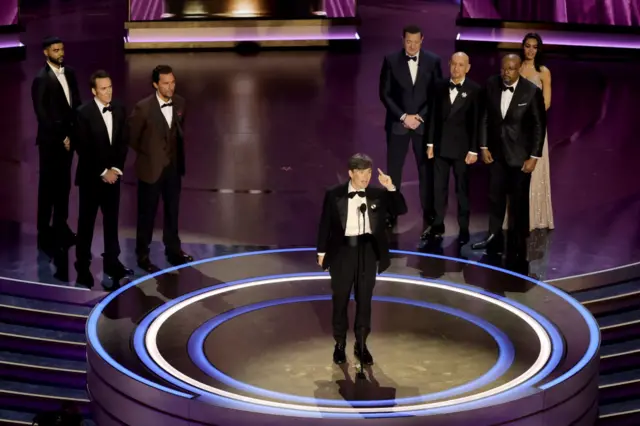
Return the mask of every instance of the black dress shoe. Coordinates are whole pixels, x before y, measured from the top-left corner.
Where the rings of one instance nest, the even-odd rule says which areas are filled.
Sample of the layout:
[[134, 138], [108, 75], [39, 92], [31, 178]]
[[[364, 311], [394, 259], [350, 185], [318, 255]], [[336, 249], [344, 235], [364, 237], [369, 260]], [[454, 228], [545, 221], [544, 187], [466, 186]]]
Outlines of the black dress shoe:
[[126, 267], [118, 260], [112, 261], [105, 261], [104, 268], [104, 273], [109, 276], [115, 280], [119, 280], [126, 276], [133, 275], [133, 270]]
[[374, 363], [373, 358], [365, 343], [362, 349], [360, 343], [356, 342], [354, 349], [354, 354], [357, 359], [359, 359], [362, 364], [367, 365], [373, 365]]
[[194, 260], [192, 256], [182, 251], [177, 252], [165, 252], [167, 260], [171, 265], [176, 266], [182, 265], [186, 263], [191, 262]]
[[345, 344], [343, 343], [336, 343], [333, 354], [333, 362], [338, 365], [343, 364], [346, 362]]
[[503, 244], [502, 237], [495, 234], [490, 234], [485, 240], [475, 243], [471, 246], [473, 250], [479, 250], [486, 249], [493, 252], [501, 252], [503, 248], [502, 246]]
[[470, 234], [468, 230], [469, 229], [461, 229], [459, 233], [458, 240], [458, 244], [460, 245], [464, 245], [468, 243], [470, 239]]
[[158, 267], [152, 263], [148, 255], [141, 255], [143, 256], [138, 256], [137, 261], [138, 267], [145, 271], [146, 272], [151, 273], [159, 271]]

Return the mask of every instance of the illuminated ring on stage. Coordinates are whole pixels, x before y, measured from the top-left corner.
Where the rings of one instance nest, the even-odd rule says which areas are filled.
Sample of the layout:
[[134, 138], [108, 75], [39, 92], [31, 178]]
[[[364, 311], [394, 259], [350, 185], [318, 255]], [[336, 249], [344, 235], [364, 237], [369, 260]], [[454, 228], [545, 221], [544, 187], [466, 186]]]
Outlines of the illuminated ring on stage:
[[350, 407], [387, 406], [395, 404], [410, 404], [455, 396], [461, 394], [473, 391], [491, 383], [503, 375], [511, 366], [515, 357], [515, 349], [506, 334], [488, 321], [458, 309], [436, 304], [396, 297], [380, 296], [374, 296], [373, 301], [396, 303], [439, 311], [465, 320], [480, 328], [493, 337], [499, 349], [498, 359], [493, 367], [481, 376], [471, 381], [459, 386], [430, 394], [387, 400], [354, 400], [350, 401], [305, 397], [273, 391], [258, 387], [236, 380], [220, 371], [208, 360], [204, 350], [205, 341], [212, 331], [223, 323], [241, 315], [268, 307], [294, 303], [331, 300], [331, 295], [320, 295], [316, 296], [305, 296], [271, 300], [241, 307], [223, 313], [206, 322], [197, 329], [189, 339], [188, 350], [191, 360], [205, 373], [223, 383], [240, 390], [256, 394], [263, 397], [305, 404], [319, 404], [325, 406], [346, 406]]
[[[96, 304], [87, 321], [87, 342], [96, 355], [119, 373], [158, 391], [190, 400], [199, 394], [202, 401], [239, 410], [258, 411], [268, 414], [283, 415], [302, 415], [307, 417], [330, 418], [343, 418], [348, 416], [328, 413], [311, 413], [261, 407], [207, 394], [196, 389], [191, 393], [180, 391], [142, 376], [119, 363], [106, 350], [99, 338], [98, 329], [99, 321], [108, 305], [125, 292], [156, 277], [182, 269], [232, 259], [239, 259], [247, 257], [294, 253], [308, 253], [312, 258], [316, 251], [315, 247], [305, 247], [301, 248], [286, 248], [244, 252], [224, 255], [202, 259], [161, 270], [137, 279], [109, 294]], [[432, 254], [400, 250], [391, 250], [391, 254], [444, 260], [500, 272], [542, 288], [560, 298], [581, 315], [589, 331], [589, 344], [577, 362], [566, 371], [551, 380], [535, 387], [541, 391], [545, 391], [569, 380], [585, 368], [597, 355], [600, 342], [600, 331], [596, 321], [587, 309], [576, 300], [563, 291], [550, 284], [535, 280], [527, 276], [494, 266], [464, 259]], [[516, 396], [513, 390], [504, 393], [503, 398], [492, 397], [478, 403], [461, 405], [444, 409], [434, 409], [427, 412], [404, 413], [404, 415], [419, 415], [443, 413], [483, 406], [493, 402], [498, 404]], [[353, 416], [359, 418], [392, 417], [394, 413]]]
[[341, 418], [366, 415], [370, 417], [377, 415], [389, 416], [424, 415], [435, 410], [469, 404], [484, 402], [496, 398], [501, 399], [501, 393], [507, 391], [526, 390], [548, 376], [557, 366], [563, 354], [563, 340], [553, 325], [543, 317], [531, 309], [512, 301], [473, 287], [450, 283], [440, 283], [411, 276], [385, 274], [378, 276], [378, 280], [440, 288], [480, 299], [498, 306], [518, 316], [530, 326], [537, 335], [540, 342], [540, 354], [534, 363], [525, 373], [505, 384], [477, 394], [456, 399], [431, 403], [389, 407], [345, 408], [339, 407], [316, 407], [268, 401], [236, 394], [204, 384], [178, 371], [163, 358], [157, 347], [157, 335], [162, 324], [178, 311], [190, 305], [206, 298], [231, 291], [263, 285], [295, 281], [325, 279], [330, 279], [328, 273], [313, 273], [249, 279], [217, 286], [212, 289], [202, 289], [170, 301], [148, 315], [137, 328], [134, 337], [134, 347], [142, 362], [153, 372], [174, 385], [199, 395], [213, 395], [245, 404], [254, 409], [256, 405], [277, 410], [293, 412], [297, 415], [320, 413], [324, 416], [334, 414]]

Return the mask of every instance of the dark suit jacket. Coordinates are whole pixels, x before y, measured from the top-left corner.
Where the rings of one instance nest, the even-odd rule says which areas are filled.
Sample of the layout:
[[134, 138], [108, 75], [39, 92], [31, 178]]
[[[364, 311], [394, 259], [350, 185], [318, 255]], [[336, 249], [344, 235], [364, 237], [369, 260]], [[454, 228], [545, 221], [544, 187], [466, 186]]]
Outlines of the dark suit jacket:
[[449, 159], [464, 159], [469, 151], [478, 153], [478, 138], [479, 100], [481, 89], [479, 85], [467, 77], [452, 104], [450, 98], [449, 78], [441, 80], [436, 84], [434, 109], [431, 115], [432, 122], [430, 131], [431, 137], [428, 143], [434, 143], [434, 155]]
[[156, 92], [136, 104], [129, 120], [129, 142], [131, 147], [137, 154], [135, 162], [135, 168], [138, 179], [144, 182], [152, 184], [158, 181], [164, 168], [170, 164], [170, 143], [175, 140], [176, 144], [176, 165], [181, 176], [185, 174], [184, 143], [183, 127], [184, 123], [185, 99], [176, 94], [172, 99], [173, 105], [173, 121], [170, 129], [162, 113]]
[[[441, 62], [438, 56], [430, 52], [421, 50], [419, 54], [417, 75], [415, 85], [412, 81], [406, 53], [404, 49], [399, 52], [388, 55], [384, 59], [380, 76], [379, 91], [380, 98], [386, 109], [385, 130], [389, 133], [401, 135], [410, 131], [404, 127], [400, 119], [403, 114], [418, 114], [427, 124], [430, 105], [433, 101], [433, 92], [435, 82], [442, 77]], [[425, 130], [424, 124], [415, 129], [417, 134], [424, 134]]]
[[67, 100], [62, 85], [49, 65], [45, 64], [40, 70], [33, 81], [31, 89], [31, 95], [34, 109], [38, 123], [38, 128], [36, 144], [45, 144], [62, 143], [66, 137], [73, 138], [73, 127], [75, 123], [75, 111], [80, 106], [81, 102], [76, 75], [73, 69], [65, 66], [63, 69], [69, 88], [71, 100], [71, 107]]
[[488, 80], [484, 91], [483, 110], [480, 126], [480, 146], [488, 148], [495, 160], [504, 160], [510, 167], [521, 167], [530, 156], [541, 157], [546, 131], [546, 114], [542, 92], [536, 85], [521, 76], [519, 79], [507, 112], [504, 119], [501, 112], [502, 80], [500, 76], [494, 76]]
[[81, 185], [101, 182], [101, 175], [105, 169], [117, 168], [123, 172], [128, 148], [126, 126], [126, 113], [124, 107], [117, 102], [111, 102], [113, 124], [112, 141], [110, 142], [107, 128], [103, 118], [103, 113], [93, 98], [80, 107], [77, 112], [76, 136], [74, 144], [78, 153], [78, 163], [75, 182], [76, 185]]
[[[328, 189], [325, 195], [318, 233], [317, 248], [319, 253], [325, 253], [323, 268], [329, 268], [333, 259], [337, 254], [344, 241], [348, 211], [348, 182]], [[365, 190], [367, 202], [367, 211], [370, 228], [375, 242], [374, 247], [378, 260], [378, 270], [380, 274], [390, 266], [389, 247], [385, 220], [387, 215], [398, 216], [407, 213], [406, 201], [400, 191], [388, 191], [382, 188], [369, 187]]]

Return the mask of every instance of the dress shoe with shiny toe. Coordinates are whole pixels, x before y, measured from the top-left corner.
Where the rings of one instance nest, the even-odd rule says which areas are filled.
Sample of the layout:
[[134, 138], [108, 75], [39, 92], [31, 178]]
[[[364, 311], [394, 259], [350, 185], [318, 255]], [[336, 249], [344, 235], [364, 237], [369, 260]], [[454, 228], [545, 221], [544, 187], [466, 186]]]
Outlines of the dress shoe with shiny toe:
[[104, 269], [105, 274], [111, 277], [116, 280], [122, 279], [127, 276], [133, 275], [133, 270], [126, 267], [118, 260], [115, 261], [105, 262]]
[[463, 245], [467, 244], [470, 240], [470, 234], [468, 230], [466, 229], [461, 229], [458, 236], [458, 243], [459, 245]]
[[360, 344], [356, 342], [354, 349], [354, 354], [357, 359], [359, 359], [362, 364], [367, 365], [373, 365], [374, 363], [373, 358], [365, 343], [362, 349]]
[[157, 266], [152, 263], [148, 255], [143, 255], [138, 257], [137, 262], [138, 267], [148, 273], [158, 272], [159, 268]]
[[346, 357], [345, 346], [347, 346], [343, 343], [336, 343], [333, 354], [333, 362], [338, 365], [343, 364], [346, 362]]
[[168, 262], [174, 266], [177, 266], [194, 261], [193, 257], [182, 251], [177, 252], [165, 252], [166, 257]]
[[479, 250], [486, 249], [493, 252], [501, 252], [503, 247], [503, 241], [502, 237], [495, 234], [490, 234], [486, 239], [479, 242], [473, 244], [472, 247], [473, 250]]
[[87, 269], [85, 270], [83, 269], [77, 272], [76, 284], [80, 285], [87, 288], [92, 288], [94, 285], [94, 279], [92, 273]]

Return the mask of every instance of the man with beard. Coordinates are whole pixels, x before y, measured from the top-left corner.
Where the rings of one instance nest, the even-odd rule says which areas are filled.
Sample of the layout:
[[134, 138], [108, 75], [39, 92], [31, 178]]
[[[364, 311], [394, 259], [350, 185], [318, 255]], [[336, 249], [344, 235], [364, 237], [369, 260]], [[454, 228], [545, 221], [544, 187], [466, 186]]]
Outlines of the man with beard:
[[33, 105], [38, 123], [36, 143], [39, 151], [39, 174], [37, 224], [39, 248], [49, 253], [59, 248], [66, 249], [75, 244], [76, 235], [71, 231], [67, 223], [71, 182], [71, 169], [73, 157], [72, 147], [75, 112], [81, 103], [76, 74], [70, 67], [64, 66], [64, 44], [58, 37], [47, 37], [42, 46], [46, 64], [38, 73], [33, 82], [31, 92]]
[[521, 59], [518, 55], [510, 54], [503, 57], [501, 73], [489, 79], [484, 90], [483, 113], [480, 121], [479, 140], [483, 162], [490, 165], [489, 210], [489, 234], [483, 241], [473, 244], [472, 249], [486, 249], [494, 254], [502, 251], [502, 226], [509, 198], [509, 215], [514, 221], [514, 229], [510, 229], [514, 248], [510, 253], [518, 255], [526, 252], [526, 240], [529, 230], [529, 191], [531, 175], [542, 153], [546, 132], [546, 115], [542, 91], [534, 84], [524, 78], [520, 78]]
[[128, 147], [126, 139], [126, 115], [124, 107], [119, 102], [112, 102], [112, 80], [107, 72], [100, 70], [91, 75], [90, 84], [94, 99], [85, 103], [78, 109], [75, 145], [79, 158], [75, 184], [79, 187], [79, 197], [78, 242], [76, 250], [77, 259], [75, 265], [78, 274], [77, 283], [89, 287], [93, 287], [93, 277], [89, 269], [91, 261], [91, 246], [98, 208], [102, 211], [104, 239], [104, 273], [116, 281], [134, 272], [123, 266], [118, 259], [120, 248], [118, 236], [118, 227], [120, 192], [120, 183], [123, 172]]
[[180, 265], [193, 260], [191, 256], [182, 251], [178, 230], [178, 219], [182, 177], [185, 173], [184, 140], [183, 128], [184, 124], [185, 99], [175, 94], [176, 80], [171, 67], [167, 65], [159, 65], [152, 72], [152, 84], [155, 90], [153, 94], [137, 102], [129, 122], [129, 144], [136, 153], [135, 168], [138, 179], [138, 210], [136, 251], [139, 267], [148, 272], [158, 270], [149, 257], [149, 246], [152, 240], [155, 218], [161, 196], [163, 200], [164, 212], [163, 240], [165, 247], [165, 254], [169, 263], [173, 265]]

